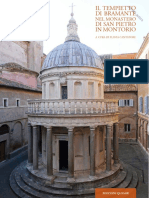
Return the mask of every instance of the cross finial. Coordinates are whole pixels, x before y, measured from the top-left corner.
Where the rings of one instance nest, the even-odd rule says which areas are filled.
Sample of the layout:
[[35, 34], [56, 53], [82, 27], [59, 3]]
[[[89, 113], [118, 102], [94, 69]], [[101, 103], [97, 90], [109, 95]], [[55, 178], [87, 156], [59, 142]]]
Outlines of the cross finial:
[[68, 6], [71, 7], [72, 7], [72, 11], [71, 16], [73, 17], [74, 16], [73, 9], [73, 8], [75, 5], [74, 6], [72, 2], [72, 6]]

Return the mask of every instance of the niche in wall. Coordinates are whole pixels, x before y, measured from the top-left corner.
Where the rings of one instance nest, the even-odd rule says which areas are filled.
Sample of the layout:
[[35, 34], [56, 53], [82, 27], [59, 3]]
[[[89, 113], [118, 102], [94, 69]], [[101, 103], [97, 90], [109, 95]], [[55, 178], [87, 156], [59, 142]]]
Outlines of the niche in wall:
[[49, 99], [54, 99], [55, 97], [55, 85], [52, 81], [49, 85]]
[[77, 99], [82, 99], [82, 83], [80, 82], [75, 82], [74, 85], [74, 98]]
[[88, 85], [88, 97], [89, 99], [93, 99], [94, 97], [94, 83], [93, 82], [89, 82]]

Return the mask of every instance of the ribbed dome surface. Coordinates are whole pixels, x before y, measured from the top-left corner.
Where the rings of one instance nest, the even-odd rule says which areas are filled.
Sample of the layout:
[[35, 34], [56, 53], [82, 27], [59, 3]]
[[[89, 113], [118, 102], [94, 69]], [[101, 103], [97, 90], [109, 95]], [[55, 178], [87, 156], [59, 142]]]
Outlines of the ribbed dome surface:
[[67, 41], [53, 49], [47, 56], [43, 64], [42, 69], [43, 70], [56, 67], [71, 66], [85, 66], [103, 69], [102, 62], [100, 58], [97, 54], [96, 52], [86, 45], [76, 41]]

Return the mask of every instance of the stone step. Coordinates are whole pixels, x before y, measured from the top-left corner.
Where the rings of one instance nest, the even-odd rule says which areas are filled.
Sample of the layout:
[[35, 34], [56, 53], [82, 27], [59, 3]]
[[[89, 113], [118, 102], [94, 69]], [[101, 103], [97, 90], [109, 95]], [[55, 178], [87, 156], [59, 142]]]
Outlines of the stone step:
[[63, 189], [62, 190], [61, 186], [60, 184], [56, 190], [56, 186], [54, 190], [53, 185], [48, 186], [50, 187], [45, 187], [40, 185], [24, 176], [25, 175], [21, 175], [21, 177], [25, 184], [29, 186], [31, 188], [37, 191], [43, 192], [57, 196], [60, 194], [62, 195], [60, 196], [67, 196], [67, 197], [71, 196], [75, 197], [80, 196], [78, 195], [84, 196], [85, 193], [86, 197], [91, 196], [92, 193], [94, 196], [95, 189], [85, 189], [73, 191], [70, 189], [65, 189], [67, 188]]
[[132, 170], [133, 172], [133, 177], [132, 181], [128, 187], [129, 188], [137, 188], [139, 181], [139, 179], [136, 171]]
[[132, 172], [132, 168], [128, 165], [126, 165], [127, 167], [127, 175], [125, 179], [122, 183], [117, 186], [117, 188], [127, 188], [131, 182], [133, 178]]
[[18, 197], [23, 198], [33, 198], [29, 195], [28, 195], [22, 191], [18, 185], [17, 184], [14, 178], [14, 172], [12, 172], [10, 176], [9, 183], [10, 181], [10, 186], [13, 191]]
[[127, 171], [122, 171], [118, 176], [119, 177], [115, 178], [117, 179], [112, 181], [108, 184], [100, 187], [105, 188], [116, 188], [120, 183], [124, 181], [127, 175]]

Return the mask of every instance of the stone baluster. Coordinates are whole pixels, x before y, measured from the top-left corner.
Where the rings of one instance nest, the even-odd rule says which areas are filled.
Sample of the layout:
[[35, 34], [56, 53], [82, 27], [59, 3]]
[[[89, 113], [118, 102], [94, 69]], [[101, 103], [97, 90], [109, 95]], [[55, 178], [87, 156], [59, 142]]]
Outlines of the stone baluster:
[[50, 114], [50, 103], [48, 101], [47, 106], [47, 113]]
[[96, 112], [98, 115], [98, 104], [100, 103], [96, 102]]
[[45, 113], [45, 102], [43, 102], [43, 113]]
[[71, 112], [70, 108], [71, 102], [69, 102], [69, 114], [71, 114]]
[[82, 115], [82, 102], [80, 102], [80, 112]]
[[101, 102], [100, 105], [100, 112], [102, 113], [103, 112], [103, 108], [104, 102]]
[[35, 113], [37, 113], [37, 102], [35, 102]]
[[75, 115], [76, 113], [76, 109], [77, 111], [76, 106], [76, 101], [75, 104]]
[[63, 114], [65, 114], [65, 102], [63, 102]]
[[93, 102], [91, 100], [91, 112], [93, 115]]
[[106, 102], [104, 102], [104, 113], [107, 113]]
[[58, 115], [60, 112], [59, 101], [58, 104]]
[[52, 112], [54, 115], [54, 102], [52, 102]]
[[86, 114], [88, 114], [88, 102], [86, 100]]

